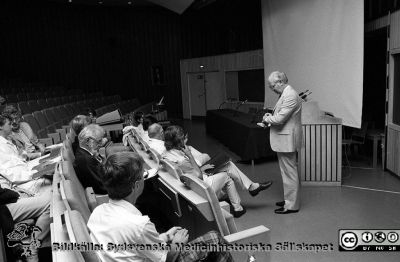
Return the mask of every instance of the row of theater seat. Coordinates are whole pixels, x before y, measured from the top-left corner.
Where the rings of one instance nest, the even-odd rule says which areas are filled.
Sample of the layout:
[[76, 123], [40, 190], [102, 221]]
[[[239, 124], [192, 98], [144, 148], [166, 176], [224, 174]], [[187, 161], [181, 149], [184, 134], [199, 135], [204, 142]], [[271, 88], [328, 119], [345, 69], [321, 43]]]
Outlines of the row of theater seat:
[[[270, 234], [269, 229], [262, 225], [247, 229], [241, 230], [237, 229], [234, 218], [229, 212], [229, 205], [224, 201], [220, 202], [211, 187], [199, 179], [193, 176], [184, 174], [181, 170], [168, 161], [162, 158], [156, 151], [152, 150], [136, 131], [132, 129], [128, 141], [133, 151], [137, 152], [144, 160], [147, 167], [159, 170], [157, 179], [154, 183], [161, 196], [160, 210], [176, 225], [182, 226], [188, 229], [193, 238], [212, 230], [218, 231], [225, 239], [229, 244], [238, 243], [245, 244], [254, 243], [270, 243]], [[258, 261], [269, 261], [270, 257], [268, 252], [260, 252], [255, 250], [248, 252], [232, 252], [236, 261], [255, 261], [256, 256]], [[254, 257], [250, 259], [253, 254]]]
[[79, 102], [83, 103], [84, 102], [89, 103], [89, 105], [95, 109], [104, 105], [120, 102], [121, 98], [117, 95], [113, 96], [103, 97], [93, 97], [89, 99], [85, 99], [84, 97], [74, 96], [64, 97], [44, 98], [36, 100], [22, 101], [16, 102], [14, 103], [7, 100], [7, 104], [12, 104], [16, 106], [21, 110], [22, 114], [32, 113], [32, 112], [55, 106], [72, 103]]
[[82, 92], [81, 94], [64, 94], [66, 93], [58, 89], [58, 91], [36, 92], [22, 92], [14, 94], [10, 93], [2, 94], [0, 93], [7, 101], [8, 102], [12, 103], [16, 103], [22, 101], [38, 100], [43, 99], [45, 100], [50, 98], [54, 98], [63, 97], [67, 100], [69, 99], [74, 100], [83, 100], [87, 98], [92, 98], [101, 97], [104, 95], [100, 92], [98, 92], [86, 94]]
[[59, 143], [65, 135], [68, 130], [68, 124], [72, 119], [75, 116], [79, 114], [87, 114], [87, 107], [97, 106], [112, 101], [113, 97], [109, 97], [100, 101], [92, 100], [82, 101], [56, 106], [55, 106], [25, 114], [22, 116], [23, 120], [29, 124], [33, 130], [42, 141], [46, 145]]
[[[226, 211], [228, 206], [219, 203], [212, 190], [200, 180], [187, 180], [190, 189], [172, 174], [175, 170], [163, 165], [159, 172], [159, 176], [155, 184], [166, 197], [159, 206], [174, 211], [171, 218], [171, 213], [165, 214], [176, 224], [187, 228], [192, 239], [210, 230], [218, 230], [229, 244], [246, 244], [269, 243], [269, 229], [263, 226], [256, 227], [241, 231], [237, 230], [233, 217]], [[87, 226], [87, 222], [93, 209], [100, 204], [108, 201], [108, 195], [96, 196], [91, 188], [84, 189], [77, 176], [72, 165], [74, 157], [69, 139], [67, 135], [61, 151], [62, 160], [56, 169], [53, 179], [53, 194], [51, 203], [50, 214], [52, 219], [51, 228], [51, 237], [52, 243], [62, 243], [66, 245], [73, 243], [92, 243]], [[53, 245], [53, 261], [84, 261], [88, 262], [99, 261], [96, 251], [86, 251], [82, 250], [62, 251], [56, 250]], [[163, 163], [156, 154], [148, 154], [145, 143], [141, 149], [138, 142], [142, 141], [136, 134], [132, 134], [130, 141], [132, 142], [132, 149], [144, 158], [146, 167], [158, 167], [159, 163]], [[258, 261], [270, 261], [269, 252], [247, 251], [233, 252], [235, 261], [249, 261], [250, 256], [256, 257]], [[179, 219], [176, 221], [176, 209], [179, 209]], [[191, 179], [190, 177], [180, 174], [185, 179]], [[135, 136], [137, 141], [132, 141]], [[179, 203], [177, 207], [175, 201]]]

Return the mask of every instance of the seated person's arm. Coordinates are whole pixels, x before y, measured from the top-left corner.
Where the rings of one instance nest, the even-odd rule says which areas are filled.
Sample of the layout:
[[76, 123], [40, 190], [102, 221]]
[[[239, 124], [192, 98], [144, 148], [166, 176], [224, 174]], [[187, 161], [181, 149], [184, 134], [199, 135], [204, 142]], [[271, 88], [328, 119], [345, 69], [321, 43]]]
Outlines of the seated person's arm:
[[182, 149], [182, 150], [189, 159], [189, 161], [195, 172], [197, 177], [202, 180], [203, 180], [203, 174], [201, 170], [197, 164], [189, 148], [187, 147], [183, 148]]
[[[159, 249], [147, 249], [138, 251], [143, 257], [147, 258], [151, 261], [164, 261], [173, 262], [179, 254], [179, 252], [177, 249], [177, 244], [183, 243], [187, 243], [188, 235], [187, 230], [175, 228], [172, 228], [164, 234], [160, 234], [156, 231], [154, 223], [148, 222], [145, 226], [141, 235], [141, 239], [140, 244], [146, 244], [171, 243], [171, 249], [170, 251]], [[132, 244], [136, 241], [132, 240]], [[173, 230], [175, 232], [169, 232]]]
[[34, 133], [32, 129], [28, 123], [24, 122], [22, 122], [20, 126], [20, 127], [25, 134], [29, 139], [34, 146], [36, 147], [39, 152], [43, 153], [45, 150], [45, 146], [41, 143], [39, 141], [37, 137]]
[[3, 165], [0, 169], [0, 173], [10, 182], [15, 185], [18, 185], [23, 184], [32, 180], [32, 171], [30, 171], [28, 167], [23, 165], [21, 164], [13, 166], [7, 165]]

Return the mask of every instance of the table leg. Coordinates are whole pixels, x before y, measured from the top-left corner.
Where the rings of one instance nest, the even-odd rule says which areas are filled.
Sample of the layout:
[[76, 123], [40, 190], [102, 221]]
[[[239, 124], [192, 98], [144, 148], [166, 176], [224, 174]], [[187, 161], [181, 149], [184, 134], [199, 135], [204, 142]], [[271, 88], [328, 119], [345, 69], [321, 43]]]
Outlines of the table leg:
[[377, 153], [378, 141], [378, 137], [375, 136], [373, 140], [373, 168], [376, 168], [377, 166]]

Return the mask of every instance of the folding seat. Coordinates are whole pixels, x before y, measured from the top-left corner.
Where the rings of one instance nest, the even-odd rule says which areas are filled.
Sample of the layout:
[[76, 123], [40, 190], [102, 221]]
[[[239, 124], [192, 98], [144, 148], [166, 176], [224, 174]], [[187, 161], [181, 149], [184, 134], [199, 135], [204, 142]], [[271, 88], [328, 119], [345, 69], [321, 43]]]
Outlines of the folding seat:
[[[67, 209], [64, 213], [65, 222], [67, 230], [68, 235], [71, 243], [90, 243], [92, 242], [87, 225], [86, 226], [87, 221], [85, 221], [80, 212], [76, 210], [69, 210]], [[81, 254], [86, 262], [96, 262], [100, 260], [95, 250], [90, 250], [88, 251], [81, 251]]]
[[22, 119], [29, 124], [33, 131], [37, 136], [41, 142], [45, 144], [46, 146], [54, 144], [53, 141], [53, 139], [48, 137], [47, 136], [46, 130], [42, 129], [40, 129], [40, 127], [38, 123], [32, 114], [26, 114], [22, 116]]
[[26, 114], [32, 113], [32, 111], [28, 105], [28, 103], [24, 101], [25, 102], [20, 102], [18, 103], [18, 107], [21, 112], [23, 115]]
[[46, 99], [46, 92], [42, 91], [44, 92], [36, 92], [36, 94], [38, 98], [38, 100], [41, 99]]
[[69, 98], [70, 97], [64, 96], [62, 97], [61, 98], [61, 102], [60, 106], [62, 104], [66, 104], [70, 103]]
[[59, 107], [55, 107], [54, 109], [58, 118], [62, 121], [64, 125], [67, 125], [72, 119], [73, 118], [69, 116], [67, 111], [64, 106], [57, 106]]
[[18, 102], [28, 101], [26, 100], [28, 100], [26, 95], [24, 91], [23, 93], [19, 93], [17, 94], [17, 98]]
[[116, 95], [112, 96], [112, 99], [113, 103], [116, 103], [121, 101], [121, 99], [120, 95]]
[[71, 119], [77, 115], [73, 106], [71, 105], [73, 104], [67, 104], [63, 106], [66, 108], [66, 109], [68, 113], [68, 114], [71, 118]]
[[26, 93], [27, 99], [30, 100], [37, 100], [38, 99], [37, 94], [33, 92], [28, 92], [30, 93]]
[[46, 99], [38, 99], [37, 101], [38, 105], [42, 108], [40, 109], [45, 109], [49, 107], [47, 103]]
[[41, 111], [35, 111], [37, 112], [33, 112], [33, 115], [37, 122], [38, 122], [40, 129], [45, 130], [47, 131], [47, 135], [53, 139], [54, 144], [56, 144], [60, 142], [61, 141], [61, 137], [60, 133], [56, 132], [56, 129], [54, 124], [50, 124], [47, 119]]
[[71, 103], [66, 105], [65, 105], [68, 110], [71, 111], [72, 111], [73, 116], [75, 116], [81, 113], [80, 112], [80, 111], [77, 103]]
[[48, 108], [52, 107], [57, 105], [54, 97], [48, 97], [47, 99], [46, 97], [46, 101]]
[[28, 105], [30, 108], [32, 112], [38, 111], [42, 109], [41, 108], [37, 102], [36, 100], [31, 100], [27, 101]]
[[14, 103], [18, 102], [18, 99], [16, 94], [8, 94], [5, 96], [7, 103]]
[[58, 106], [62, 104], [61, 97], [55, 97], [53, 98], [55, 105], [53, 106]]
[[64, 140], [67, 132], [66, 128], [63, 125], [62, 121], [58, 119], [54, 112], [53, 108], [50, 108], [42, 110], [42, 112], [47, 119], [50, 124], [50, 125], [54, 125], [56, 132], [60, 134], [61, 139]]

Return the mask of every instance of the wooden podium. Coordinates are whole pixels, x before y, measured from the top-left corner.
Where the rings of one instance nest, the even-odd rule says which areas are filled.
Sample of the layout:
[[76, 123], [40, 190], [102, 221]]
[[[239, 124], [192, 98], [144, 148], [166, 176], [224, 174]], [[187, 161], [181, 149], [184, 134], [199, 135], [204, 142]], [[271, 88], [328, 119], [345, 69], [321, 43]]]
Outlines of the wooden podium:
[[342, 119], [333, 117], [320, 110], [318, 103], [314, 101], [304, 102], [302, 106], [302, 119], [303, 141], [303, 146], [299, 154], [299, 161], [298, 170], [300, 174], [303, 185], [330, 186], [341, 186], [342, 156]]

